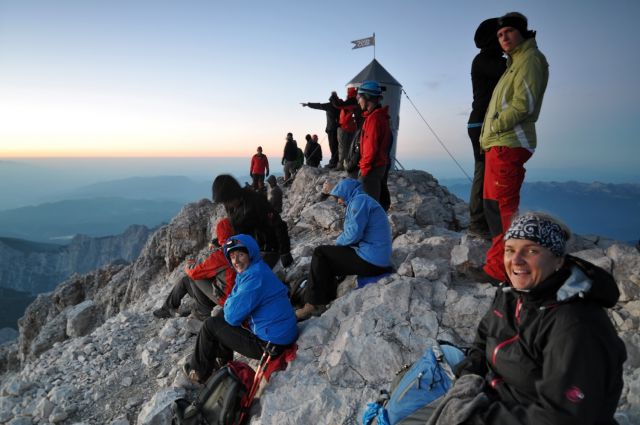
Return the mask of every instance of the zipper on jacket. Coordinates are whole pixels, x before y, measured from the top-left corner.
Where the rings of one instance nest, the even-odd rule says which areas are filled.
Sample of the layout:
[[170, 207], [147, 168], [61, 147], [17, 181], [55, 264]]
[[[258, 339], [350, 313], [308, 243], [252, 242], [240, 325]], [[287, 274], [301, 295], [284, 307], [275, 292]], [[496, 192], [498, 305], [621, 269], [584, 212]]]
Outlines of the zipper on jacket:
[[519, 339], [519, 334], [516, 334], [515, 336], [504, 341], [499, 344], [494, 348], [492, 358], [492, 364], [495, 365], [498, 352], [504, 347], [507, 345], [516, 341]]

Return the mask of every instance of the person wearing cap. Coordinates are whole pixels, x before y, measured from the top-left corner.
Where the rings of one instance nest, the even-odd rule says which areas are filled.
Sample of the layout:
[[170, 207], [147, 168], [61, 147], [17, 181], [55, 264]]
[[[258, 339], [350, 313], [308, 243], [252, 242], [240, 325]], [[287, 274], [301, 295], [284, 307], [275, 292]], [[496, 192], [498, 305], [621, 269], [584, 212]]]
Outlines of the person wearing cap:
[[174, 285], [170, 293], [161, 307], [152, 313], [156, 318], [170, 318], [175, 316], [184, 296], [188, 294], [196, 301], [196, 306], [192, 313], [196, 318], [203, 320], [210, 316], [216, 305], [223, 306], [234, 285], [236, 274], [234, 269], [229, 265], [220, 248], [234, 232], [229, 219], [225, 218], [218, 221], [216, 228], [216, 245], [208, 257], [202, 262], [198, 264], [188, 265], [184, 268], [185, 274]]
[[286, 141], [283, 153], [282, 162], [284, 174], [285, 182], [290, 179], [295, 170], [295, 166], [298, 156], [298, 151], [297, 142], [293, 139], [293, 135], [289, 132], [286, 137]]
[[313, 136], [308, 133], [305, 137], [306, 143], [304, 151], [304, 156], [306, 160], [306, 165], [313, 167], [318, 167], [322, 159], [322, 150], [320, 145], [318, 142], [318, 137], [315, 133]]
[[504, 246], [504, 233], [509, 227], [512, 217], [517, 213], [520, 199], [520, 190], [525, 174], [524, 164], [530, 158], [537, 146], [535, 124], [539, 116], [549, 74], [547, 59], [538, 49], [535, 38], [535, 32], [527, 29], [527, 18], [520, 13], [512, 12], [499, 18], [496, 27], [499, 44], [507, 56], [507, 68], [495, 87], [485, 115], [480, 138], [480, 145], [485, 154], [485, 167], [483, 197], [483, 210], [489, 227], [492, 243], [486, 255], [486, 262], [482, 269], [488, 281], [503, 281], [506, 277], [502, 261]]
[[283, 203], [283, 194], [282, 189], [278, 186], [276, 177], [274, 175], [270, 175], [267, 180], [269, 187], [267, 191], [267, 199], [277, 213], [280, 214], [282, 213]]
[[[516, 217], [505, 234], [505, 250], [503, 260], [509, 283], [503, 282], [497, 290], [492, 305], [478, 326], [475, 340], [466, 357], [456, 368], [456, 376], [474, 374], [480, 376], [479, 382], [484, 382], [484, 401], [463, 424], [487, 424], [612, 425], [617, 423], [614, 416], [623, 386], [623, 364], [626, 359], [625, 345], [618, 335], [606, 311], [615, 306], [619, 296], [617, 284], [609, 272], [582, 259], [567, 254], [567, 242], [571, 234], [565, 224], [550, 216], [536, 211]], [[463, 411], [462, 406], [455, 405], [456, 412]]]
[[233, 176], [226, 174], [220, 174], [214, 180], [212, 186], [212, 198], [215, 203], [220, 203], [224, 205], [227, 216], [236, 232], [252, 235], [256, 239], [264, 260], [273, 268], [279, 259], [283, 267], [288, 267], [294, 262], [290, 252], [290, 240], [287, 225], [262, 193], [258, 193], [250, 188], [242, 188], [238, 182]]
[[347, 99], [343, 101], [342, 99], [336, 97], [333, 101], [333, 106], [339, 110], [339, 126], [337, 130], [338, 146], [338, 159], [336, 171], [340, 171], [345, 170], [345, 161], [347, 157], [348, 150], [357, 127], [354, 112], [359, 109], [356, 101], [357, 87], [347, 87]]
[[204, 383], [213, 372], [233, 358], [233, 353], [237, 352], [249, 358], [260, 359], [268, 343], [272, 357], [276, 356], [296, 340], [298, 333], [295, 315], [288, 297], [288, 289], [262, 260], [256, 241], [249, 235], [238, 234], [229, 238], [224, 246], [224, 255], [237, 273], [235, 285], [224, 306], [224, 315], [220, 317], [210, 317], [204, 323], [198, 334], [192, 357], [185, 365], [184, 370], [193, 382]]
[[339, 112], [337, 108], [333, 104], [338, 97], [336, 92], [332, 91], [330, 96], [329, 101], [325, 103], [315, 103], [309, 102], [300, 104], [304, 107], [320, 110], [324, 110], [326, 114], [326, 128], [325, 130], [327, 134], [331, 157], [326, 167], [330, 169], [335, 168], [338, 162], [338, 147], [337, 130], [339, 126], [338, 122]]
[[391, 231], [386, 213], [379, 204], [363, 191], [361, 182], [350, 178], [341, 180], [329, 193], [337, 199], [339, 204], [346, 207], [343, 232], [337, 238], [336, 245], [322, 245], [315, 248], [312, 255], [308, 281], [304, 299], [305, 305], [296, 311], [296, 316], [300, 321], [322, 313], [326, 305], [335, 299], [337, 294], [337, 276], [353, 275], [366, 276], [376, 276], [390, 271], [392, 246]]
[[473, 59], [471, 69], [471, 75], [473, 94], [472, 110], [469, 117], [467, 127], [473, 150], [474, 160], [474, 173], [469, 202], [470, 221], [468, 231], [470, 235], [484, 239], [490, 239], [490, 234], [483, 207], [483, 187], [485, 167], [485, 159], [484, 152], [480, 147], [480, 136], [482, 124], [494, 89], [506, 68], [506, 61], [496, 35], [497, 18], [492, 18], [484, 21], [479, 25], [475, 33], [474, 40], [476, 47], [481, 50]]
[[262, 191], [264, 187], [264, 182], [265, 176], [269, 176], [269, 165], [267, 156], [263, 154], [262, 146], [257, 146], [257, 153], [253, 155], [250, 166], [250, 175], [252, 178], [252, 185], [254, 190], [258, 190]]
[[390, 165], [390, 154], [392, 142], [392, 136], [388, 106], [381, 106], [382, 94], [382, 88], [377, 81], [364, 81], [358, 88], [357, 97], [358, 103], [363, 112], [364, 120], [361, 131], [360, 140], [359, 181], [361, 181], [364, 191], [381, 204], [386, 212], [390, 206], [390, 197], [387, 185], [387, 181]]

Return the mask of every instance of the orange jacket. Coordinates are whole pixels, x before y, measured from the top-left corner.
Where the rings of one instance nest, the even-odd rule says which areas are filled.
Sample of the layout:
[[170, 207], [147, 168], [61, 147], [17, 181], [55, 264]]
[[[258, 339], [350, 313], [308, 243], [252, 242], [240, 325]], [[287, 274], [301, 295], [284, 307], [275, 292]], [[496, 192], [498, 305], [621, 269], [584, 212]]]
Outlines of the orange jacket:
[[[190, 278], [194, 280], [210, 279], [214, 279], [219, 272], [225, 270], [225, 280], [226, 284], [224, 294], [220, 299], [220, 305], [223, 306], [227, 298], [231, 292], [235, 283], [236, 273], [225, 257], [221, 247], [210, 254], [208, 258], [191, 269], [187, 268], [184, 270]], [[217, 223], [216, 230], [216, 235], [221, 246], [223, 246], [227, 238], [233, 235], [234, 231], [228, 218], [224, 218]]]

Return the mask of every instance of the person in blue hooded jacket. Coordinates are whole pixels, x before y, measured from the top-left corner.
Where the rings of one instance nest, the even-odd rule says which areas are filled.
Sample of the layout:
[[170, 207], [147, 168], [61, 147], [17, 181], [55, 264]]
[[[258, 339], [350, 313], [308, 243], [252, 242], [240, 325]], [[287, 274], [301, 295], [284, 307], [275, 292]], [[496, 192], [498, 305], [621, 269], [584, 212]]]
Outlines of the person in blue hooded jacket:
[[392, 246], [391, 230], [386, 213], [377, 201], [365, 193], [360, 182], [350, 178], [343, 180], [334, 187], [330, 194], [338, 199], [339, 204], [346, 206], [343, 231], [336, 240], [336, 245], [323, 245], [315, 248], [312, 257], [308, 282], [304, 297], [305, 305], [296, 311], [296, 316], [300, 322], [325, 311], [325, 305], [336, 298], [337, 286], [336, 276], [352, 275], [375, 276], [390, 271]]
[[203, 383], [216, 370], [227, 362], [233, 359], [233, 351], [251, 358], [259, 360], [269, 342], [271, 355], [277, 355], [297, 339], [298, 333], [295, 314], [289, 300], [287, 287], [282, 283], [261, 258], [257, 242], [249, 235], [239, 234], [229, 238], [224, 247], [224, 254], [237, 273], [235, 286], [224, 304], [224, 317], [209, 317], [204, 323], [198, 335], [193, 355], [189, 363], [185, 364], [185, 371], [192, 381]]

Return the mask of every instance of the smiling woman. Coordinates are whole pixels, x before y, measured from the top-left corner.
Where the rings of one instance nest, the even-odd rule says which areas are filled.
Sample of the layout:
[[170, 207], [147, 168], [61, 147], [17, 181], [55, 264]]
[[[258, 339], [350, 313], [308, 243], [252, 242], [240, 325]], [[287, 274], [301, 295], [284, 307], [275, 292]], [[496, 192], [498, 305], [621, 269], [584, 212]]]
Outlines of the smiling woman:
[[613, 417], [623, 388], [622, 373], [627, 351], [604, 309], [614, 307], [619, 297], [618, 287], [612, 276], [606, 271], [581, 259], [566, 254], [566, 243], [571, 234], [564, 224], [543, 213], [532, 212], [521, 215], [514, 220], [505, 235], [506, 244], [504, 262], [511, 285], [503, 283], [497, 291], [492, 305], [480, 323], [473, 345], [465, 359], [456, 369], [456, 376], [476, 374], [488, 384], [483, 391], [487, 397], [468, 410], [475, 409], [466, 423], [480, 424], [501, 423], [537, 423], [543, 418], [545, 423], [557, 425], [575, 423], [596, 425], [617, 423]]

